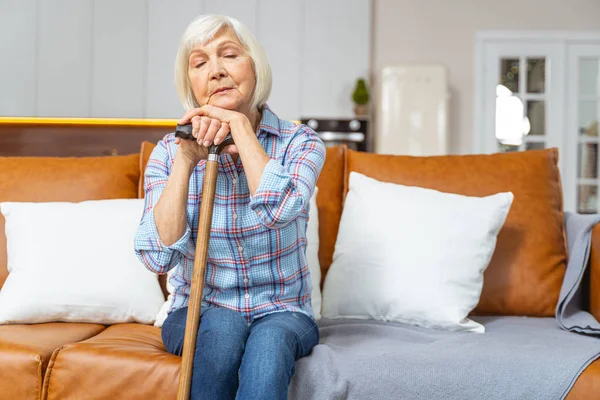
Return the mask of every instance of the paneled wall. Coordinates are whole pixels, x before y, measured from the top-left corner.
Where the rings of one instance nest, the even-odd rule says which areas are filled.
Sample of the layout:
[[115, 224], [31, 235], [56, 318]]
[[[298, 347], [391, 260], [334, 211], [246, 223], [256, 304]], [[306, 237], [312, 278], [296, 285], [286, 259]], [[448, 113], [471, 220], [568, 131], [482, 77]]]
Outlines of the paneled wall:
[[371, 32], [371, 0], [43, 0], [0, 0], [0, 116], [174, 118], [179, 117], [183, 111], [173, 85], [173, 66], [180, 36], [187, 25], [195, 16], [205, 13], [221, 13], [238, 18], [252, 30], [266, 49], [273, 71], [274, 84], [269, 104], [282, 118], [297, 119], [305, 116], [352, 117], [351, 93], [356, 78], [369, 76]]

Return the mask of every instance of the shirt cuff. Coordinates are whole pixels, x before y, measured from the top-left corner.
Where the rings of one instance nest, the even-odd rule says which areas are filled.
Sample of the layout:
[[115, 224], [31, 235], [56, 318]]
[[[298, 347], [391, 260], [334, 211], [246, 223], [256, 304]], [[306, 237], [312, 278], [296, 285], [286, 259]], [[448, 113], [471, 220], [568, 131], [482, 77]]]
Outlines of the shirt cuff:
[[274, 159], [271, 159], [265, 166], [258, 187], [255, 192], [250, 201], [250, 206], [256, 206], [262, 204], [275, 204], [279, 203], [282, 195], [288, 190], [288, 186], [292, 184], [291, 179], [286, 169]]

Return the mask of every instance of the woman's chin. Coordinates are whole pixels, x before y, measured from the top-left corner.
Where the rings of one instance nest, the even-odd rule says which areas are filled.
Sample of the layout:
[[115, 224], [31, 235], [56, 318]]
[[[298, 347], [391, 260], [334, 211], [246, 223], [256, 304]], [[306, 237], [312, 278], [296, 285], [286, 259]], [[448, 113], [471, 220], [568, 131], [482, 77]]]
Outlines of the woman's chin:
[[242, 102], [241, 102], [236, 99], [232, 99], [225, 97], [222, 98], [212, 99], [209, 102], [209, 104], [214, 106], [217, 107], [230, 110], [237, 110], [242, 104]]

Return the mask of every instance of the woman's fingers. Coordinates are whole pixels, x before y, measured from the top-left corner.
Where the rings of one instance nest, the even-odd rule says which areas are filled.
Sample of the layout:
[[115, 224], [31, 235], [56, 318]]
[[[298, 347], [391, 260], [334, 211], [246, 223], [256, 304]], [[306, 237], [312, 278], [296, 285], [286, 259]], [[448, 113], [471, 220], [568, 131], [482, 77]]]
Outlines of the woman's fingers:
[[214, 141], [214, 144], [217, 145], [223, 141], [226, 138], [230, 131], [228, 123], [221, 123], [221, 124], [220, 128], [216, 134]]
[[200, 108], [195, 108], [186, 112], [179, 121], [178, 123], [180, 124], [184, 124], [192, 121], [192, 120], [194, 116], [198, 116], [200, 113]]
[[203, 146], [208, 147], [212, 144], [215, 137], [217, 133], [221, 127], [221, 123], [220, 121], [215, 119], [211, 119], [206, 133], [204, 137], [204, 139]]
[[200, 116], [209, 117], [224, 122], [231, 123], [234, 119], [243, 118], [244, 115], [236, 111], [229, 110], [214, 106], [210, 105], [204, 105], [204, 106], [192, 109], [184, 113], [183, 117], [177, 122], [180, 124], [184, 124], [191, 121], [195, 116]]
[[216, 117], [216, 115], [212, 117], [197, 115], [201, 112], [199, 107], [186, 112], [179, 122], [180, 123], [185, 123], [190, 122], [192, 125], [192, 133], [198, 144], [207, 147], [214, 143], [216, 145], [222, 142], [230, 132], [229, 124]]
[[204, 117], [199, 117], [200, 119], [199, 128], [198, 132], [195, 136], [198, 144], [203, 145], [204, 139], [211, 122], [210, 118]]
[[200, 130], [201, 117], [197, 116], [194, 116], [190, 121], [190, 122], [192, 125], [192, 136], [197, 139], [198, 133]]

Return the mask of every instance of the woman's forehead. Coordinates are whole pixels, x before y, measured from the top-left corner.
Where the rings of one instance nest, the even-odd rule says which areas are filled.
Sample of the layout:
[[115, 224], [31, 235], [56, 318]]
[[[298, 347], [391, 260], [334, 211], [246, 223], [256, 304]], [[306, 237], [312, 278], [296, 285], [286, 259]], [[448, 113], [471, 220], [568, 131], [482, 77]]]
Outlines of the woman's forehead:
[[232, 43], [237, 45], [243, 47], [237, 36], [233, 30], [229, 27], [225, 27], [220, 30], [211, 38], [201, 43], [202, 42], [195, 43], [190, 50], [190, 54], [197, 52], [202, 52], [228, 44]]

